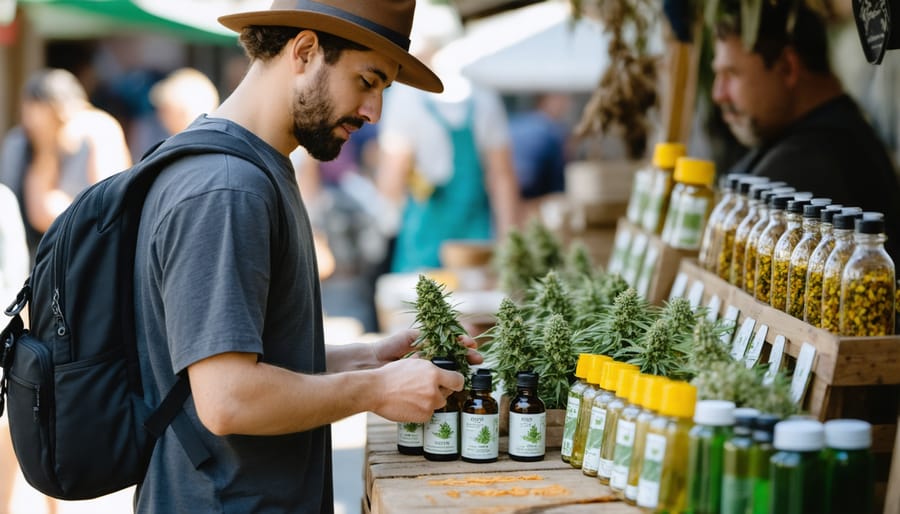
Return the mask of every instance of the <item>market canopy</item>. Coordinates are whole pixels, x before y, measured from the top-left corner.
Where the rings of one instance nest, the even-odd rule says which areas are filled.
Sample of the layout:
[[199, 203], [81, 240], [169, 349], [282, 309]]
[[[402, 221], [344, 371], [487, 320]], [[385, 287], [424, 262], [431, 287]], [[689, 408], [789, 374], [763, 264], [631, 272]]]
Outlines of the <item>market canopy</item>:
[[77, 38], [100, 37], [141, 32], [169, 35], [191, 41], [229, 45], [237, 44], [236, 34], [217, 23], [218, 16], [239, 11], [268, 8], [268, 0], [19, 0], [31, 24], [37, 33], [49, 38]]

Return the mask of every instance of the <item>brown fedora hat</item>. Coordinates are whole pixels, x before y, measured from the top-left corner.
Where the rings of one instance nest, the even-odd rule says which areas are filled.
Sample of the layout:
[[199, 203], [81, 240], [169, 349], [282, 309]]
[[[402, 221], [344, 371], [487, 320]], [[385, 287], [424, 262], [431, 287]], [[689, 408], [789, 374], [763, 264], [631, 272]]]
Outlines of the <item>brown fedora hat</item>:
[[410, 42], [409, 37], [415, 10], [415, 0], [274, 0], [269, 10], [240, 13], [220, 17], [218, 21], [226, 27], [237, 32], [250, 25], [297, 27], [325, 32], [354, 42], [385, 55], [400, 64], [398, 81], [431, 92], [443, 92], [443, 85], [439, 78], [424, 64], [408, 52]]

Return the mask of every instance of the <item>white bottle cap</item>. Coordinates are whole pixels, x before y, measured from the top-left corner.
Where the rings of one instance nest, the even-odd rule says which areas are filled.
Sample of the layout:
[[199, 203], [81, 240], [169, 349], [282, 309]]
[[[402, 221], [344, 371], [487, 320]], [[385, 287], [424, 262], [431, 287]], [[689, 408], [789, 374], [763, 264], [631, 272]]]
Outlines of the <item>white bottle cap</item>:
[[826, 446], [832, 448], [846, 450], [858, 450], [870, 448], [872, 440], [871, 433], [871, 426], [868, 422], [852, 419], [840, 419], [828, 421], [824, 424]]
[[718, 426], [730, 426], [734, 425], [735, 419], [734, 413], [735, 407], [735, 403], [730, 401], [714, 400], [704, 400], [696, 403], [694, 418], [694, 422], [699, 425]]
[[780, 422], [775, 425], [773, 446], [778, 450], [795, 451], [819, 451], [824, 447], [825, 441], [825, 432], [823, 424], [817, 421], [809, 420], [790, 420]]

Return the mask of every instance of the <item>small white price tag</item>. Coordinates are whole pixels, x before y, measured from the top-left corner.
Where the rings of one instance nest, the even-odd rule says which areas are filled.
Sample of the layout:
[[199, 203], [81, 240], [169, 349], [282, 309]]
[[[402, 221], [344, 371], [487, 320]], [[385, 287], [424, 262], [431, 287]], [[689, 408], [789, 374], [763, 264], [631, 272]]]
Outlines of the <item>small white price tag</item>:
[[692, 310], [696, 311], [701, 303], [704, 289], [704, 285], [702, 281], [698, 280], [692, 284], [690, 291], [688, 295], [688, 300]]
[[770, 385], [774, 380], [783, 363], [783, 358], [786, 339], [783, 335], [778, 335], [774, 340], [770, 353], [768, 362], [769, 366], [763, 379], [763, 385]]
[[816, 355], [816, 350], [814, 346], [804, 341], [798, 356], [791, 383], [791, 396], [794, 403], [801, 404], [806, 393], [808, 386], [812, 370], [814, 366]]
[[746, 350], [752, 336], [756, 321], [752, 318], [749, 317], [744, 319], [740, 329], [734, 339], [732, 345], [731, 356], [736, 360], [743, 360]]
[[723, 344], [730, 344], [736, 325], [736, 321], [740, 312], [736, 306], [729, 305], [726, 310], [723, 320], [723, 324], [729, 328], [721, 335], [721, 340]]
[[745, 363], [746, 367], [751, 368], [755, 366], [758, 362], [763, 348], [768, 329], [767, 325], [761, 324], [758, 329], [749, 348], [745, 357]]
[[706, 314], [707, 320], [714, 323], [718, 318], [720, 308], [722, 303], [721, 298], [717, 295], [713, 295], [710, 300], [707, 306], [707, 312]]
[[677, 276], [670, 291], [669, 298], [667, 299], [671, 300], [675, 298], [680, 298], [684, 297], [686, 290], [688, 282], [688, 276], [684, 272], [680, 272]]
[[645, 254], [639, 277], [637, 281], [636, 289], [639, 294], [646, 298], [649, 293], [650, 286], [656, 270], [659, 253], [659, 247], [653, 244], [650, 244]]
[[607, 268], [609, 273], [622, 273], [625, 259], [631, 245], [632, 233], [627, 230], [620, 230], [616, 235], [612, 254]]

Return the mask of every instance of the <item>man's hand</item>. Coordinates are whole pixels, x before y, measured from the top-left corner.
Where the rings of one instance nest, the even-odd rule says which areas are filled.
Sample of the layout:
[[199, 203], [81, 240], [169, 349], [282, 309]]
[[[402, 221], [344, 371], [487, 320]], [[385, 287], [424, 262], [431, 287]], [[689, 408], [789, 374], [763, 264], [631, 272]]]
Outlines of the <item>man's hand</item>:
[[[409, 329], [390, 336], [379, 341], [372, 345], [375, 360], [379, 366], [398, 360], [416, 350], [412, 345], [415, 341], [419, 334], [418, 330], [413, 329]], [[475, 350], [477, 345], [473, 338], [467, 335], [459, 337], [460, 344], [468, 348], [467, 359], [470, 364], [479, 364], [483, 362], [482, 355]]]
[[405, 359], [389, 363], [374, 371], [379, 376], [378, 396], [379, 402], [371, 408], [372, 412], [393, 421], [402, 422], [426, 422], [431, 418], [433, 411], [444, 406], [447, 398], [452, 392], [461, 390], [464, 386], [464, 379], [461, 373], [440, 369], [428, 361], [420, 359]]

